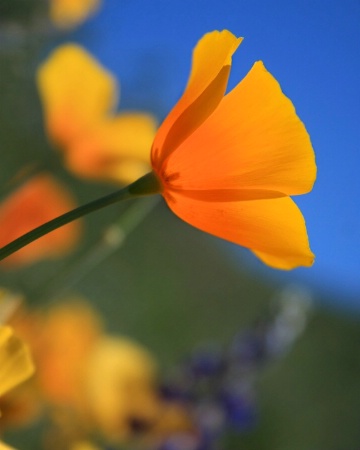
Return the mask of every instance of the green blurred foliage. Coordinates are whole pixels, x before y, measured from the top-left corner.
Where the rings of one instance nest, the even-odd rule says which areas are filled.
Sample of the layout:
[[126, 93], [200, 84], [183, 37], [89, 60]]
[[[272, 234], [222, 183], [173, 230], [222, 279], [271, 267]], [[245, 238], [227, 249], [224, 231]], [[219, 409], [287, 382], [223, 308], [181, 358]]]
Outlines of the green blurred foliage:
[[48, 6], [48, 0], [1, 0], [0, 5], [0, 23], [6, 24], [9, 23], [14, 23], [26, 26], [34, 20], [38, 18], [40, 14], [45, 14], [47, 10]]

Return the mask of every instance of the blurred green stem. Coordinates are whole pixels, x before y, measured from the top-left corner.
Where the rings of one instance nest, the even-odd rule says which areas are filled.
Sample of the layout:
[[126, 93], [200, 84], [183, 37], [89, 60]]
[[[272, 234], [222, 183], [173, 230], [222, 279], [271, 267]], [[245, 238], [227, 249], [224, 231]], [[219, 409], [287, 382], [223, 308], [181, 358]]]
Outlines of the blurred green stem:
[[106, 228], [97, 242], [82, 255], [72, 263], [66, 266], [64, 270], [57, 274], [49, 281], [44, 286], [43, 284], [30, 293], [30, 296], [38, 301], [48, 301], [63, 295], [79, 282], [101, 263], [118, 250], [123, 244], [128, 236], [143, 220], [154, 208], [159, 202], [160, 198], [156, 197], [144, 199], [139, 199], [126, 210], [117, 221]]
[[161, 192], [161, 186], [155, 174], [151, 171], [130, 185], [120, 190], [86, 204], [64, 214], [34, 229], [11, 242], [0, 249], [0, 260], [4, 259], [32, 242], [49, 233], [63, 226], [88, 214], [95, 211], [118, 202], [141, 196], [156, 194]]

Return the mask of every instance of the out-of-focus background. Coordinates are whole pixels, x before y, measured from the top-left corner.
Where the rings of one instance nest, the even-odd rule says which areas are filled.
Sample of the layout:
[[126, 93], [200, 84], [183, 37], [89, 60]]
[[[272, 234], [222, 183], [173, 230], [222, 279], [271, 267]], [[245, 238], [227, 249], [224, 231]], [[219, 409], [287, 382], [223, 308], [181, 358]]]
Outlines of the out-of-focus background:
[[[285, 273], [266, 268], [248, 252], [191, 228], [170, 213], [165, 204], [159, 203], [129, 236], [122, 247], [83, 277], [64, 276], [64, 282], [74, 283], [70, 288], [92, 301], [105, 318], [109, 331], [133, 336], [155, 354], [164, 372], [197, 345], [209, 341], [227, 342], [237, 331], [265, 313], [274, 294], [289, 283], [298, 285], [312, 295], [314, 306], [306, 330], [287, 357], [262, 373], [259, 386], [260, 421], [254, 429], [242, 435], [226, 448], [269, 449], [356, 449], [360, 444], [360, 276], [359, 197], [360, 86], [360, 3], [356, 0], [302, 1], [178, 0], [104, 0], [98, 11], [83, 24], [69, 31], [49, 31], [38, 18], [44, 13], [40, 1], [0, 0], [0, 125], [1, 177], [3, 184], [24, 165], [40, 161], [59, 175], [71, 188], [80, 204], [111, 191], [114, 186], [77, 179], [65, 170], [45, 135], [42, 112], [35, 84], [35, 70], [53, 48], [65, 42], [79, 42], [120, 80], [120, 110], [138, 110], [150, 112], [161, 122], [182, 93], [190, 69], [191, 51], [198, 39], [208, 31], [226, 28], [245, 38], [233, 59], [230, 88], [247, 73], [255, 60], [262, 60], [292, 100], [312, 139], [318, 166], [318, 179], [311, 193], [296, 200], [306, 219], [310, 242], [317, 259], [313, 267]], [[73, 258], [100, 236], [102, 230], [116, 219], [128, 206], [115, 206], [86, 218], [84, 238], [78, 253], [56, 262], [41, 262], [17, 271], [0, 271], [1, 286], [25, 292], [31, 305], [47, 304], [46, 293], [52, 290], [51, 280], [67, 270]], [[37, 448], [23, 445], [19, 434], [16, 442], [20, 449]]]

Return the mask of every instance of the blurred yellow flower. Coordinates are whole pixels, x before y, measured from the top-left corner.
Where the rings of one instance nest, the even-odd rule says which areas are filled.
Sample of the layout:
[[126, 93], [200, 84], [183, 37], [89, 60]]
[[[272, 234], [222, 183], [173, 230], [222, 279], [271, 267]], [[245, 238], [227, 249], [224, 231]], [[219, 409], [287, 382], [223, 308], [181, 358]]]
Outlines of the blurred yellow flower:
[[129, 439], [131, 435], [147, 431], [155, 422], [159, 414], [160, 403], [155, 386], [156, 363], [149, 352], [132, 340], [122, 337], [103, 336], [97, 343], [87, 361], [83, 387], [87, 410], [99, 430], [110, 440], [122, 440]]
[[15, 450], [14, 448], [7, 445], [1, 442], [0, 443], [0, 450]]
[[[35, 376], [13, 389], [0, 396], [0, 419], [1, 429], [15, 428], [25, 426], [27, 426], [36, 419], [41, 411], [41, 403], [36, 385], [36, 372]], [[19, 294], [0, 287], [0, 323], [5, 323], [13, 332], [19, 342], [26, 342], [26, 355], [30, 350], [31, 356], [31, 360], [35, 362], [34, 355], [35, 346], [34, 336], [36, 335], [37, 329], [35, 331], [36, 319], [23, 308], [23, 297]]]
[[0, 326], [0, 396], [3, 396], [7, 392], [27, 379], [33, 374], [34, 368], [28, 348], [19, 338], [15, 336], [11, 327], [7, 326]]
[[100, 0], [50, 0], [49, 7], [49, 13], [51, 21], [59, 28], [70, 28], [79, 24], [86, 20], [87, 18], [97, 10], [100, 5]]
[[[72, 444], [71, 443], [71, 448], [68, 450], [100, 450], [100, 447], [96, 446], [92, 443], [88, 441], [79, 441]], [[0, 449], [1, 450], [1, 447]]]
[[[84, 300], [79, 298], [70, 298], [47, 309], [35, 310], [19, 307], [9, 318], [18, 335], [24, 337], [29, 344], [37, 368], [33, 383], [16, 397], [9, 397], [3, 405], [13, 410], [4, 410], [5, 427], [28, 423], [28, 420], [37, 417], [39, 412], [46, 410], [54, 426], [53, 433], [49, 429], [48, 438], [52, 442], [54, 434], [66, 442], [66, 447], [75, 450], [93, 450], [91, 439], [95, 432], [107, 442], [128, 442], [139, 439], [148, 444], [157, 442], [174, 432], [194, 429], [187, 411], [180, 405], [168, 403], [162, 399], [159, 391], [156, 361], [147, 349], [132, 339], [122, 336], [110, 336], [104, 332], [99, 314]], [[64, 443], [55, 448], [65, 448]], [[10, 414], [16, 409], [16, 417]], [[11, 295], [5, 291], [1, 295]]]
[[242, 39], [223, 29], [206, 34], [199, 42], [194, 50], [191, 74], [183, 95], [159, 128], [152, 147], [152, 166], [162, 186], [162, 194], [172, 211], [185, 221], [204, 231], [251, 249], [262, 261], [273, 267], [283, 269], [312, 265], [314, 256], [310, 249], [303, 215], [289, 196], [303, 194], [311, 190], [316, 177], [316, 168], [314, 154], [308, 133], [297, 115], [291, 102], [282, 92], [278, 83], [266, 69], [261, 61], [256, 62], [243, 80], [231, 91], [225, 95], [233, 55]]
[[37, 74], [37, 83], [43, 106], [47, 131], [51, 140], [62, 149], [62, 153], [66, 167], [80, 177], [128, 183], [145, 174], [150, 169], [150, 149], [156, 130], [156, 124], [152, 115], [141, 113], [115, 113], [118, 97], [118, 87], [115, 78], [79, 45], [67, 44], [56, 49], [40, 67]]
[[[0, 326], [0, 397], [20, 384], [30, 377], [34, 371], [34, 366], [27, 346], [23, 342], [22, 340], [15, 336], [12, 328], [8, 326]], [[13, 449], [0, 441], [0, 450], [11, 450]]]

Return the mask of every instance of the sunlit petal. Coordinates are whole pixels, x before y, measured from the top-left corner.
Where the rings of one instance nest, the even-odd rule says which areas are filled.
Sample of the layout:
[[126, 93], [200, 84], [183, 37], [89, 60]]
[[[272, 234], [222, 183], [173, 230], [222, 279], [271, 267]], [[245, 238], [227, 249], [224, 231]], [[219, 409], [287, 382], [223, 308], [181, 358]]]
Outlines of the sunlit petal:
[[179, 173], [173, 185], [185, 189], [257, 189], [278, 191], [288, 195], [302, 194], [311, 190], [316, 176], [316, 169], [312, 147], [307, 131], [297, 115], [291, 102], [282, 92], [278, 83], [264, 67], [262, 63], [258, 62], [236, 88], [225, 97], [215, 111], [168, 159], [166, 171], [168, 175]]
[[225, 93], [231, 64], [231, 57], [243, 39], [235, 37], [230, 31], [225, 30], [220, 32], [216, 31], [206, 34], [199, 42], [194, 50], [192, 68], [188, 84], [181, 98], [164, 121], [157, 134], [153, 145], [152, 156], [153, 164], [161, 164], [173, 150], [182, 142], [213, 112]]
[[282, 269], [289, 269], [299, 266], [310, 266], [315, 258], [310, 249], [304, 220], [300, 211], [292, 200], [288, 197], [260, 200], [254, 200], [235, 202], [211, 201], [197, 200], [183, 196], [181, 193], [171, 191], [166, 199], [171, 210], [185, 221], [202, 230], [250, 249], [261, 259], [272, 267]]
[[[257, 62], [243, 80], [228, 94], [221, 98], [221, 89], [212, 87], [212, 81], [192, 103], [186, 104], [187, 93], [197, 92], [202, 71], [209, 71], [212, 50], [206, 46], [218, 36], [226, 37], [222, 50], [228, 49], [227, 63], [240, 42], [234, 36], [225, 31], [207, 34], [195, 50], [192, 75], [185, 93], [163, 124], [155, 140], [152, 152], [152, 167], [162, 188], [162, 194], [170, 207], [180, 218], [202, 230], [249, 248], [268, 265], [282, 269], [313, 265], [314, 257], [310, 249], [304, 220], [301, 213], [289, 196], [306, 193], [312, 189], [316, 176], [316, 168], [314, 154], [309, 137], [291, 102], [282, 92], [278, 83], [265, 68], [262, 62]], [[223, 69], [230, 69], [230, 65], [220, 65], [215, 81], [219, 80]], [[203, 105], [201, 98], [209, 97]]]

